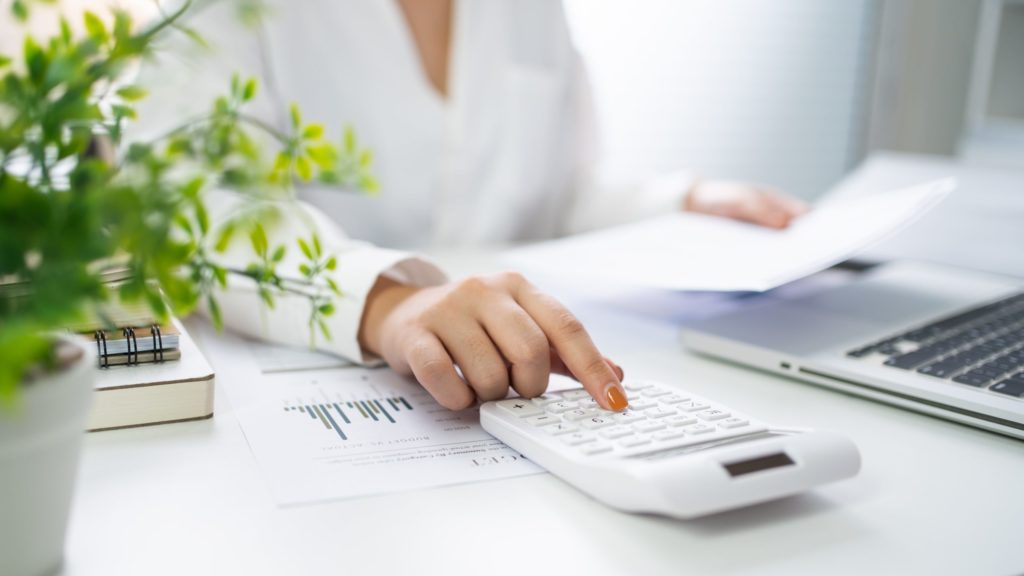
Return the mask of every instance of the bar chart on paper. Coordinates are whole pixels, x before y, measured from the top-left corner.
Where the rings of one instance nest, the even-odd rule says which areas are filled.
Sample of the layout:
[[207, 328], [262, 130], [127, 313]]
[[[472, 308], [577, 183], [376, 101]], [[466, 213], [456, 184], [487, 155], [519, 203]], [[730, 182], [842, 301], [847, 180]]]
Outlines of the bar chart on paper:
[[321, 423], [329, 433], [333, 432], [342, 440], [349, 440], [345, 430], [350, 430], [348, 426], [354, 424], [366, 424], [371, 422], [397, 424], [396, 418], [401, 411], [413, 411], [413, 407], [405, 397], [400, 396], [384, 398], [373, 398], [365, 400], [345, 401], [339, 397], [335, 399], [329, 399], [321, 403], [314, 399], [309, 402], [298, 401], [293, 405], [285, 405], [283, 410], [308, 416], [318, 428]]
[[239, 409], [236, 413], [248, 442], [279, 504], [287, 505], [529, 474], [541, 471], [537, 466], [486, 433], [480, 426], [477, 409], [454, 412], [441, 407], [418, 383], [401, 377], [389, 370], [354, 368], [265, 373], [251, 384], [261, 387], [261, 401]]

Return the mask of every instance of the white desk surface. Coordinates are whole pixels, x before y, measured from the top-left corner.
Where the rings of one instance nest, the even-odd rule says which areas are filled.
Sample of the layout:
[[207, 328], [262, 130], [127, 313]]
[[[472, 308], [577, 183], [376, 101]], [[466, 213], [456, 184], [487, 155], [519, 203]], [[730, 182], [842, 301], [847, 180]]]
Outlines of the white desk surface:
[[[1018, 574], [1024, 572], [1024, 442], [690, 355], [680, 349], [675, 322], [660, 315], [566, 300], [589, 326], [602, 351], [622, 364], [629, 376], [648, 376], [675, 383], [773, 423], [831, 429], [851, 436], [862, 450], [863, 468], [859, 477], [789, 499], [689, 522], [621, 513], [600, 505], [553, 477], [543, 475], [283, 509], [274, 506], [219, 381], [216, 417], [206, 421], [92, 434], [87, 437], [69, 531], [65, 575], [190, 574], [562, 573], [567, 574]], [[496, 268], [493, 259], [486, 252], [442, 257], [455, 274]]]

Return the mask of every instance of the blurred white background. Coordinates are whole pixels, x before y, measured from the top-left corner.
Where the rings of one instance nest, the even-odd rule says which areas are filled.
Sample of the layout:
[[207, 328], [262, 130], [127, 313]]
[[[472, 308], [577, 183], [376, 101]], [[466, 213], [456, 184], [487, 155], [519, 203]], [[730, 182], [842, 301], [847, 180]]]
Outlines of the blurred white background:
[[876, 5], [872, 0], [825, 2], [818, 0], [729, 0], [569, 0], [566, 6], [577, 43], [588, 66], [598, 108], [604, 176], [611, 180], [685, 167], [704, 175], [752, 179], [776, 185], [805, 197], [816, 195], [840, 177], [860, 155], [866, 116]]
[[836, 3], [811, 0], [565, 0], [575, 38], [589, 66], [602, 128], [603, 175], [611, 180], [686, 166], [709, 176], [749, 178], [782, 187], [807, 199], [820, 194], [875, 149], [966, 157], [972, 162], [1024, 166], [1024, 0], [845, 0]]

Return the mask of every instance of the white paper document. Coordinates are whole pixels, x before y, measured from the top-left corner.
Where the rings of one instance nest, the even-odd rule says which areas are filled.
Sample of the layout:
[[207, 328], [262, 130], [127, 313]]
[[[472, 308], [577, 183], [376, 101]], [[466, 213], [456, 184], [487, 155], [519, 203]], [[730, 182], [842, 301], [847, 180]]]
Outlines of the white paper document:
[[512, 250], [505, 255], [509, 262], [529, 272], [551, 275], [584, 283], [629, 285], [641, 287], [691, 291], [764, 291], [819, 271], [848, 258], [859, 251], [904, 227], [936, 204], [956, 186], [954, 181], [946, 179], [899, 190], [821, 204], [783, 230], [774, 230], [723, 218], [685, 213], [678, 213], [637, 223]]
[[477, 408], [453, 413], [435, 402], [421, 386], [386, 369], [347, 368], [343, 369], [264, 374], [258, 383], [260, 399], [235, 411], [246, 438], [279, 504], [288, 505], [532, 474], [543, 470], [485, 432], [480, 425]]
[[264, 374], [273, 373], [346, 367], [352, 365], [352, 363], [338, 356], [307, 348], [283, 346], [256, 341], [247, 341], [247, 348], [259, 370]]

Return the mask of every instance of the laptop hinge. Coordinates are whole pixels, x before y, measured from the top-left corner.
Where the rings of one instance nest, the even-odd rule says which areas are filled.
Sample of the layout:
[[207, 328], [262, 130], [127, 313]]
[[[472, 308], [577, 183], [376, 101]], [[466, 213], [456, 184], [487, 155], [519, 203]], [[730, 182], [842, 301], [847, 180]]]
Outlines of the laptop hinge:
[[1024, 424], [1017, 422], [962, 408], [874, 386], [853, 380], [832, 375], [808, 368], [798, 367], [798, 372], [817, 377], [822, 378], [865, 389], [881, 394], [898, 398], [914, 403], [921, 404], [996, 424], [1017, 430], [1024, 431]]

